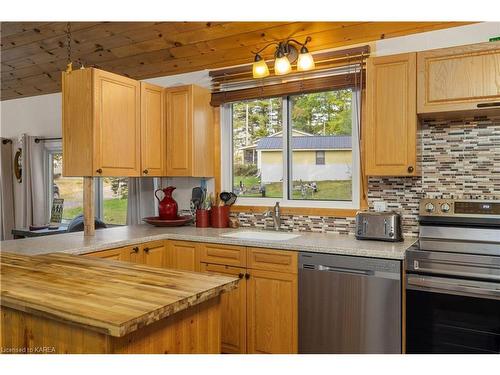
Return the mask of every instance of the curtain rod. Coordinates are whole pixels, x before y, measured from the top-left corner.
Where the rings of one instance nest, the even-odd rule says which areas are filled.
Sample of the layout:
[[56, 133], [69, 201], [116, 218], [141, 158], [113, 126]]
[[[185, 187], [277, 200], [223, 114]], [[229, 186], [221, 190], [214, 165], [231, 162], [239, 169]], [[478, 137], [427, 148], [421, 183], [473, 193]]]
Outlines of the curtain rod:
[[45, 141], [62, 140], [62, 138], [60, 137], [56, 137], [52, 138], [35, 138], [35, 143], [43, 142]]

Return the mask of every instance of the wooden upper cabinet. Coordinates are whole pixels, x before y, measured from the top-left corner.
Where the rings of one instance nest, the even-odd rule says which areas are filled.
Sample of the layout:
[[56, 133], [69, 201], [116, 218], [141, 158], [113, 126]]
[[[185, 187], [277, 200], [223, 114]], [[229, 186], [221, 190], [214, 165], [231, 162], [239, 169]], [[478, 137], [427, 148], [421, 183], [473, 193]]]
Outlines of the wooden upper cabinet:
[[140, 85], [138, 81], [126, 77], [92, 68], [63, 72], [63, 175], [68, 176], [140, 176], [140, 114]]
[[415, 175], [419, 172], [417, 166], [417, 141], [416, 84], [416, 53], [394, 55], [369, 58], [367, 62], [367, 89], [365, 135], [364, 139], [365, 155], [365, 174], [379, 176], [410, 176]]
[[144, 176], [166, 176], [166, 150], [167, 146], [166, 141], [166, 133], [165, 110], [164, 88], [162, 87], [143, 82], [141, 82], [141, 174]]
[[455, 111], [467, 111], [474, 110], [476, 115], [480, 111], [486, 111], [495, 109], [500, 112], [500, 42], [490, 42], [421, 52], [417, 53], [418, 81], [418, 114], [434, 114]]
[[213, 112], [210, 106], [210, 91], [194, 85], [166, 88], [167, 126], [167, 176], [213, 177], [214, 173], [214, 143]]

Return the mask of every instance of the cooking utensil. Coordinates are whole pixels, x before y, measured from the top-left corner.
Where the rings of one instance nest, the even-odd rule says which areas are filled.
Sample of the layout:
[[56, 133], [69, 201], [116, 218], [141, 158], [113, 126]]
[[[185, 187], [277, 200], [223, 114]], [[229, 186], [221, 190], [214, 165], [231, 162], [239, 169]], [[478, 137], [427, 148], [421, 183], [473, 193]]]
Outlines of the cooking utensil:
[[237, 198], [237, 195], [235, 193], [231, 192], [230, 193], [229, 192], [230, 196], [230, 197], [226, 203], [226, 205], [232, 206], [230, 205], [232, 205], [236, 202]]
[[224, 205], [227, 205], [227, 203], [231, 198], [231, 194], [228, 192], [221, 192], [219, 196], [221, 201], [225, 202], [224, 203]]
[[204, 198], [205, 194], [202, 188], [200, 187], [194, 187], [192, 190], [192, 195], [191, 202], [192, 200], [195, 205], [195, 208], [198, 209], [204, 201]]

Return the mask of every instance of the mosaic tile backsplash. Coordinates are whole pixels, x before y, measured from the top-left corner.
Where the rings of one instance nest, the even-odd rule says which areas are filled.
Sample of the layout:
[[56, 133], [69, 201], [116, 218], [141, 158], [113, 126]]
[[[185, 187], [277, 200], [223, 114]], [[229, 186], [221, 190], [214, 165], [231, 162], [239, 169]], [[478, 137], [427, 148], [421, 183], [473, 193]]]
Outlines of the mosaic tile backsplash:
[[[402, 215], [403, 234], [407, 235], [418, 235], [418, 204], [422, 197], [440, 197], [463, 198], [478, 197], [484, 199], [500, 199], [500, 119], [493, 121], [468, 122], [423, 123], [419, 130], [422, 173], [421, 177], [370, 177], [368, 181], [368, 201], [371, 211], [375, 201], [386, 201], [389, 210], [396, 211]], [[355, 219], [342, 217], [298, 216], [284, 215], [282, 224], [284, 228], [296, 231], [331, 232], [345, 234], [354, 232]], [[243, 227], [257, 227], [272, 226], [272, 219], [266, 218], [259, 214], [247, 213], [236, 214]]]

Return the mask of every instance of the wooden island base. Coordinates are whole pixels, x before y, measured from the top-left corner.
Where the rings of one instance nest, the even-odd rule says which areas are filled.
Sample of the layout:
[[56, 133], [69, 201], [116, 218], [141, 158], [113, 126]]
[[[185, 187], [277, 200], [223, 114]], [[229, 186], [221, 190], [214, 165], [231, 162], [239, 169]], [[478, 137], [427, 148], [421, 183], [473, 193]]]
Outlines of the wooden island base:
[[51, 353], [68, 354], [151, 354], [213, 354], [220, 353], [220, 296], [219, 296], [148, 325], [121, 337], [115, 337], [89, 329], [52, 319], [12, 309], [5, 306], [1, 308], [1, 339], [0, 346], [2, 354], [33, 353], [47, 354]]

